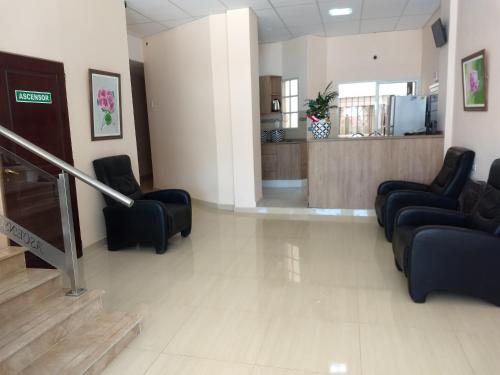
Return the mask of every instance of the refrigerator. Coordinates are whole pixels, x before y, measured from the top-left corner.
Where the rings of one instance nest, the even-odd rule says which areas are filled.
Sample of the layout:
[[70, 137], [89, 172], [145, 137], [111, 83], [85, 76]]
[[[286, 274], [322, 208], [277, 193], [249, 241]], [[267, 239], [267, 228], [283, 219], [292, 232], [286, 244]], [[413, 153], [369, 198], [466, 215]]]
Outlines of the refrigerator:
[[389, 102], [388, 114], [389, 134], [395, 136], [402, 136], [406, 133], [425, 132], [426, 116], [426, 112], [427, 100], [425, 96], [391, 96]]

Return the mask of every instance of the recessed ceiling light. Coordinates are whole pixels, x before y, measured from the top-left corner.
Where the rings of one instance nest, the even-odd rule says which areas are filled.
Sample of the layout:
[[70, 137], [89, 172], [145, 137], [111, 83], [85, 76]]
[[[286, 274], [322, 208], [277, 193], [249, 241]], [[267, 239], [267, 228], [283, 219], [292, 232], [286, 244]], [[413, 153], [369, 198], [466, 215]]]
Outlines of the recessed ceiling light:
[[332, 16], [339, 16], [348, 15], [352, 14], [352, 8], [333, 8], [329, 10], [329, 14]]

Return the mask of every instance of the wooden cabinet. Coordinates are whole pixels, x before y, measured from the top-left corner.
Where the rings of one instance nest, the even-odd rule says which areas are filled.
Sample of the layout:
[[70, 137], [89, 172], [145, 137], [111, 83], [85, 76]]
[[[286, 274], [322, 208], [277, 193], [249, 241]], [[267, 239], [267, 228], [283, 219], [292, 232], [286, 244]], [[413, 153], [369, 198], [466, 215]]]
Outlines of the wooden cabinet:
[[262, 178], [265, 180], [288, 180], [307, 179], [307, 142], [286, 143], [267, 143], [262, 145]]
[[281, 76], [261, 76], [259, 84], [260, 84], [260, 107], [261, 115], [269, 114], [272, 113], [272, 104], [273, 100], [278, 99], [281, 103], [281, 83], [282, 81]]

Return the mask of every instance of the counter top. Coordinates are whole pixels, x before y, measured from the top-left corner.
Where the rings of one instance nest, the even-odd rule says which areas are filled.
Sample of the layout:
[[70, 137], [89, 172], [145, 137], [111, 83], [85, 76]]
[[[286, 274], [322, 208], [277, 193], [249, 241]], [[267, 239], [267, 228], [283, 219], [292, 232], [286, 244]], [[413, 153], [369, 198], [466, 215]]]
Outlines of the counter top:
[[261, 144], [263, 145], [271, 145], [296, 144], [305, 143], [308, 141], [305, 139], [298, 139], [296, 140], [287, 140], [279, 142], [267, 142]]
[[323, 139], [309, 139], [308, 142], [326, 142], [347, 141], [359, 141], [382, 140], [386, 140], [409, 139], [425, 139], [440, 138], [444, 138], [444, 134], [439, 134], [437, 135], [425, 135], [403, 136], [376, 136], [354, 137], [339, 137]]

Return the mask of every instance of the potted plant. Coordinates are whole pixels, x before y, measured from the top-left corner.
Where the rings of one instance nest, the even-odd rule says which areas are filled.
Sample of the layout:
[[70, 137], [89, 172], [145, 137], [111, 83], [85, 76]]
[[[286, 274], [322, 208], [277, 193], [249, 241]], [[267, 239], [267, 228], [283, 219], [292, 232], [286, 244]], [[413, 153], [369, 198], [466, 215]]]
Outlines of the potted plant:
[[330, 82], [322, 93], [318, 91], [318, 95], [316, 99], [309, 99], [305, 101], [308, 107], [307, 114], [308, 118], [310, 118], [312, 122], [310, 129], [315, 139], [324, 139], [329, 137], [331, 129], [330, 114], [330, 110], [338, 107], [334, 103], [338, 96], [338, 92], [333, 90], [332, 87], [333, 82]]

